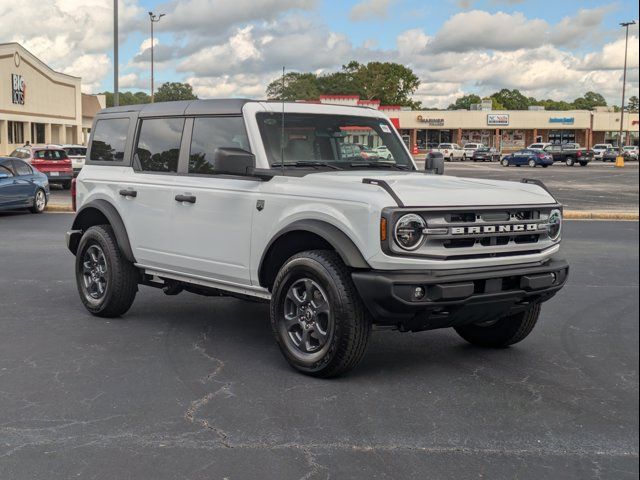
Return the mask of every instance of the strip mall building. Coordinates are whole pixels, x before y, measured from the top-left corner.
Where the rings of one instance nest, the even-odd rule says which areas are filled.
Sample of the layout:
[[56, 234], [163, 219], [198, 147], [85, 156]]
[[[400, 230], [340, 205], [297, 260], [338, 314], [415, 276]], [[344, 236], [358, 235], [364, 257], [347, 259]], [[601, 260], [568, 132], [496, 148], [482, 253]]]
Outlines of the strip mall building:
[[57, 144], [85, 144], [88, 138], [93, 118], [98, 111], [105, 106], [105, 97], [100, 95], [86, 95], [81, 93], [81, 78], [54, 71], [17, 43], [0, 44], [0, 155], [10, 153], [15, 147], [23, 145], [27, 142], [34, 144], [52, 143]]
[[[527, 110], [523, 111], [451, 110], [433, 110], [417, 111], [407, 110], [397, 106], [385, 106], [376, 101], [361, 101], [358, 96], [348, 95], [328, 95], [320, 97], [320, 103], [367, 106], [378, 109], [386, 113], [411, 147], [417, 146], [422, 147], [429, 143], [442, 143], [451, 142], [463, 145], [467, 143], [481, 143], [499, 148], [504, 151], [517, 150], [535, 142], [566, 143], [577, 143], [589, 148], [598, 143], [608, 143], [617, 144], [620, 127], [620, 113], [616, 113], [605, 107], [599, 107], [593, 111], [580, 110], [566, 111]], [[623, 127], [623, 142], [627, 145], [638, 145], [639, 137], [639, 117], [635, 114], [624, 114]]]

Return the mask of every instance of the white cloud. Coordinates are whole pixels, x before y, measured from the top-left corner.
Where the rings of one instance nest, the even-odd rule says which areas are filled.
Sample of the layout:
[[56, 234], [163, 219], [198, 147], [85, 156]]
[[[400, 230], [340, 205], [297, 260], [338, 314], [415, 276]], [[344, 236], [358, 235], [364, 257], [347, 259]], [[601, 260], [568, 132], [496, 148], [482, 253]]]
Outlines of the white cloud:
[[[91, 91], [98, 88], [112, 66], [110, 61], [105, 53], [112, 48], [113, 34], [112, 4], [103, 0], [84, 0], [80, 9], [76, 0], [43, 1], [39, 0], [23, 0], [19, 2], [3, 2], [0, 20], [3, 41], [15, 41], [21, 44], [37, 57], [54, 69], [71, 75], [83, 77], [83, 91]], [[126, 39], [128, 33], [139, 27], [138, 19], [142, 11], [135, 0], [121, 0], [119, 13], [122, 41]]]
[[349, 13], [349, 18], [354, 21], [362, 21], [376, 19], [383, 19], [387, 17], [389, 8], [392, 0], [363, 0], [353, 6]]

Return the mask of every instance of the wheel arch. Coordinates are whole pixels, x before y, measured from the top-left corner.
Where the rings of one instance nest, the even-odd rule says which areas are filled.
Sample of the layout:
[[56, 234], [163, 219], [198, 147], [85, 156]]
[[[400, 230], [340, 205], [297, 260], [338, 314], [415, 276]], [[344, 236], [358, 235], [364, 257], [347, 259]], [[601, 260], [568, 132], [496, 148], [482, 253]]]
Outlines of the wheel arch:
[[72, 231], [78, 234], [70, 236], [69, 249], [75, 256], [82, 233], [92, 226], [98, 225], [109, 224], [112, 228], [116, 237], [117, 244], [125, 258], [130, 262], [135, 263], [135, 259], [124, 223], [116, 208], [109, 202], [102, 199], [98, 199], [85, 204], [76, 214], [72, 227]]
[[258, 272], [258, 277], [260, 285], [271, 290], [277, 273], [286, 260], [297, 253], [308, 250], [321, 249], [335, 250], [347, 267], [362, 269], [371, 268], [354, 242], [339, 228], [324, 221], [308, 219], [296, 221], [276, 233], [267, 245], [260, 261]]

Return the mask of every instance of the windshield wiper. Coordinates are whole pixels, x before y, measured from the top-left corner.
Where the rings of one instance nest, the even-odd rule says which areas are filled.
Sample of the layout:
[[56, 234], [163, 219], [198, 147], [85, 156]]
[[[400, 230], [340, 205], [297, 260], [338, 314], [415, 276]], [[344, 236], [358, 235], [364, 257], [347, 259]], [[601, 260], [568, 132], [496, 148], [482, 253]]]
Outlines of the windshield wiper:
[[394, 163], [380, 162], [353, 162], [349, 164], [352, 167], [380, 168], [385, 168], [403, 170], [409, 170], [409, 167], [404, 165], [399, 165]]
[[322, 167], [326, 167], [335, 170], [340, 170], [342, 169], [331, 162], [315, 161], [296, 161], [294, 162], [280, 162], [271, 164], [271, 167], [299, 167], [315, 167], [317, 168]]

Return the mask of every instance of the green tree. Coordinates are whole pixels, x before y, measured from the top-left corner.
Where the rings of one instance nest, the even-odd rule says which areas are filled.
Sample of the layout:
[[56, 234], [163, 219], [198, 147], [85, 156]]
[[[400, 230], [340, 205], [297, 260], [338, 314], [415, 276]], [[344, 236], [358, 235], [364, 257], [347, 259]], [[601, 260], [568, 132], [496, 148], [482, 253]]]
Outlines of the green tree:
[[629, 112], [634, 113], [638, 113], [639, 109], [639, 99], [638, 97], [634, 95], [629, 98], [627, 104], [626, 110]]
[[573, 101], [573, 108], [580, 110], [593, 110], [597, 106], [606, 106], [607, 103], [604, 97], [600, 94], [595, 92], [589, 91], [584, 94], [583, 97], [577, 98]]
[[[119, 105], [128, 105], [150, 103], [150, 96], [144, 92], [138, 92], [134, 93], [126, 91], [122, 92], [119, 92]], [[113, 92], [108, 92], [106, 91], [101, 93], [104, 94], [106, 98], [106, 106], [110, 107], [114, 106], [114, 96]]]
[[456, 99], [455, 103], [449, 105], [447, 109], [450, 110], [469, 110], [472, 104], [478, 104], [482, 101], [481, 97], [475, 94], [468, 94], [470, 95], [465, 95]]
[[530, 104], [531, 104], [530, 99], [523, 95], [519, 90], [515, 89], [511, 90], [507, 89], [503, 89], [495, 93], [490, 97], [507, 110], [527, 110]]
[[163, 102], [185, 100], [194, 100], [198, 98], [193, 92], [191, 85], [186, 83], [174, 82], [166, 82], [160, 86], [154, 96], [154, 102]]
[[269, 99], [286, 100], [313, 100], [324, 94], [346, 94], [359, 95], [362, 99], [373, 100], [379, 100], [382, 104], [418, 107], [420, 103], [412, 100], [411, 96], [417, 89], [420, 83], [419, 79], [412, 70], [402, 65], [388, 62], [371, 62], [367, 64], [362, 64], [352, 61], [342, 67], [340, 71], [318, 76], [313, 73], [302, 73], [292, 72], [285, 74], [284, 83], [282, 78], [276, 78], [268, 85], [266, 93]]
[[289, 72], [285, 74], [284, 79], [282, 77], [275, 79], [268, 85], [266, 93], [268, 98], [274, 100], [285, 100], [289, 101], [302, 100], [317, 100], [321, 92], [318, 85], [318, 80], [316, 75], [312, 73], [307, 73]]

